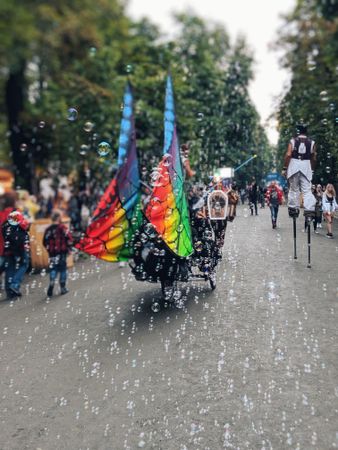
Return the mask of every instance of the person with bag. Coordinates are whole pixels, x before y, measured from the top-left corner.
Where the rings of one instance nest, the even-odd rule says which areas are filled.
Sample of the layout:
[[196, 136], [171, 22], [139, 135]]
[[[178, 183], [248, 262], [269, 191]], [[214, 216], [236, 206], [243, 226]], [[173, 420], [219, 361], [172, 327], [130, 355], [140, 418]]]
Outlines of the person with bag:
[[278, 187], [275, 181], [272, 181], [268, 188], [265, 197], [266, 195], [266, 200], [271, 212], [271, 214], [272, 228], [275, 229], [277, 225], [277, 221], [279, 206], [280, 205], [282, 204], [283, 194], [282, 190], [278, 188]]
[[326, 233], [327, 238], [332, 239], [333, 237], [332, 231], [333, 225], [334, 214], [338, 207], [336, 200], [336, 193], [333, 184], [327, 184], [325, 191], [322, 198], [322, 203], [323, 213], [327, 226], [327, 235]]
[[4, 264], [5, 272], [5, 287], [7, 298], [21, 297], [20, 287], [24, 276], [29, 266], [29, 261], [30, 241], [28, 232], [29, 224], [20, 211], [14, 210], [8, 216], [7, 220], [2, 227], [2, 233], [4, 244], [3, 256], [5, 260]]
[[52, 297], [56, 279], [59, 273], [59, 280], [61, 291], [60, 290], [61, 295], [67, 294], [68, 290], [66, 287], [67, 279], [67, 256], [71, 251], [73, 243], [72, 237], [70, 233], [62, 222], [61, 213], [55, 210], [52, 214], [52, 224], [45, 231], [43, 239], [43, 243], [49, 255], [50, 283], [47, 292], [47, 297]]

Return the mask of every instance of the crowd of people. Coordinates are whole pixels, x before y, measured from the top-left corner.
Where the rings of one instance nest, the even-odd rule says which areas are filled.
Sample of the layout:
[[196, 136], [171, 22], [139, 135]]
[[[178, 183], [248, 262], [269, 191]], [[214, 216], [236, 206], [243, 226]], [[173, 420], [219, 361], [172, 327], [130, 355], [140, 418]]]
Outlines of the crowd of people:
[[[23, 214], [12, 205], [8, 206], [0, 212], [0, 223], [1, 227], [0, 240], [0, 273], [5, 272], [5, 290], [8, 300], [22, 296], [20, 289], [24, 276], [28, 269], [30, 264], [30, 241], [29, 228], [30, 224]], [[68, 292], [66, 285], [67, 281], [67, 256], [72, 250], [73, 241], [71, 233], [62, 222], [62, 214], [58, 211], [53, 211], [51, 217], [51, 224], [45, 231], [43, 238], [43, 244], [49, 256], [49, 262], [50, 284], [47, 293], [48, 298], [52, 296], [55, 282], [59, 274], [60, 292], [62, 296]]]
[[[49, 266], [50, 282], [46, 296], [51, 297], [54, 293], [56, 280], [59, 275], [60, 294], [67, 294], [67, 256], [72, 250], [74, 242], [85, 230], [88, 225], [91, 214], [104, 190], [95, 190], [91, 192], [87, 189], [81, 192], [61, 187], [55, 191], [46, 188], [46, 179], [40, 183], [41, 191], [36, 198], [24, 191], [12, 191], [0, 196], [0, 273], [5, 272], [4, 283], [7, 298], [15, 298], [21, 296], [20, 287], [24, 276], [30, 266], [30, 243], [29, 228], [31, 223], [40, 218], [50, 218], [50, 224], [43, 235], [43, 244], [49, 256]], [[243, 204], [248, 203], [252, 215], [258, 215], [259, 208], [269, 207], [271, 212], [271, 223], [274, 230], [277, 226], [279, 206], [287, 203], [288, 189], [282, 189], [275, 180], [266, 186], [258, 186], [254, 179], [247, 186], [239, 188], [234, 181], [229, 185], [223, 185], [221, 181], [212, 179], [209, 186], [202, 184], [194, 184], [188, 192], [188, 200], [191, 214], [196, 207], [200, 210], [199, 214], [203, 213], [202, 203], [205, 208], [205, 199], [207, 194], [216, 189], [224, 190], [227, 194], [229, 199], [227, 220], [233, 220], [236, 214], [236, 205], [239, 198]], [[333, 222], [335, 212], [338, 208], [334, 186], [328, 183], [325, 187], [319, 185], [312, 185], [312, 193], [315, 199], [315, 208], [310, 222], [306, 217], [304, 229], [312, 223], [314, 232], [318, 234], [318, 228], [322, 228], [322, 222], [325, 221], [328, 238], [333, 238]], [[145, 190], [142, 197], [145, 203], [151, 191]], [[70, 223], [70, 228], [63, 224], [66, 217]], [[221, 231], [225, 232], [226, 224]]]
[[[84, 190], [80, 191], [70, 188], [65, 177], [61, 177], [56, 185], [52, 177], [45, 177], [40, 180], [39, 192], [37, 196], [32, 195], [27, 191], [21, 189], [8, 191], [0, 196], [0, 274], [4, 273], [4, 288], [8, 299], [13, 299], [21, 296], [20, 288], [24, 275], [30, 267], [32, 262], [31, 236], [29, 232], [31, 223], [39, 223], [39, 219], [46, 219], [50, 224], [43, 235], [43, 245], [49, 256], [49, 265], [50, 283], [47, 293], [48, 298], [53, 295], [57, 276], [59, 276], [61, 294], [67, 294], [67, 256], [72, 251], [73, 241], [73, 234], [77, 240], [88, 225], [90, 215], [103, 191], [95, 188], [95, 184], [87, 184]], [[66, 228], [65, 223], [69, 224]]]
[[[258, 215], [258, 208], [265, 208], [265, 204], [270, 208], [271, 216], [272, 228], [276, 228], [279, 206], [288, 204], [288, 187], [283, 188], [274, 180], [266, 187], [258, 186], [254, 179], [252, 183], [240, 189], [240, 196], [243, 206], [247, 201], [252, 215]], [[333, 239], [333, 222], [335, 213], [338, 209], [336, 198], [336, 192], [333, 184], [329, 183], [324, 186], [319, 184], [311, 186], [311, 191], [315, 199], [314, 211], [311, 217], [310, 224], [312, 221], [314, 232], [318, 235], [318, 228], [322, 228], [323, 221], [325, 221], [326, 227], [326, 238]], [[306, 219], [303, 231], [305, 231], [308, 225], [308, 221]], [[304, 205], [302, 195], [300, 196], [302, 208]]]

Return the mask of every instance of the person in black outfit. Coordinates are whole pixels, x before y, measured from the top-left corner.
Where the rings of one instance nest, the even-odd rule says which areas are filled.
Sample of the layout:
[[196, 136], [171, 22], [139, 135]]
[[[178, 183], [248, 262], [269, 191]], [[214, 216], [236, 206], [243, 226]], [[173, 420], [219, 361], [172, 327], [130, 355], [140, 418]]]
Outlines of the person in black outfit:
[[249, 202], [251, 213], [252, 216], [253, 214], [253, 209], [255, 209], [255, 215], [258, 215], [257, 209], [258, 191], [257, 184], [255, 180], [254, 179], [249, 189]]

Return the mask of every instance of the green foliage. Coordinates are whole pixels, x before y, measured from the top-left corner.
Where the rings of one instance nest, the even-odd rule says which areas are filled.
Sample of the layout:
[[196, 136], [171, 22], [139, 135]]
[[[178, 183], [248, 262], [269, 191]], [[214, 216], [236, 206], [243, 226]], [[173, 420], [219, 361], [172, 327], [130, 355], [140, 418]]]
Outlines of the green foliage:
[[[252, 56], [242, 38], [232, 46], [225, 30], [218, 25], [208, 24], [198, 17], [181, 13], [175, 17], [181, 31], [175, 40], [165, 43], [159, 30], [147, 20], [132, 22], [127, 18], [121, 5], [117, 0], [98, 0], [94, 8], [90, 0], [56, 0], [47, 2], [35, 0], [5, 0], [0, 6], [0, 16], [14, 27], [2, 30], [7, 51], [0, 53], [0, 88], [4, 93], [7, 78], [18, 66], [26, 68], [22, 89], [25, 101], [20, 116], [21, 141], [27, 143], [36, 165], [44, 168], [53, 163], [60, 172], [80, 171], [90, 167], [94, 175], [108, 178], [117, 152], [123, 90], [128, 76], [135, 90], [137, 140], [141, 163], [150, 170], [162, 154], [163, 138], [163, 112], [166, 74], [169, 68], [173, 76], [176, 104], [178, 131], [181, 142], [191, 141], [192, 164], [203, 179], [221, 165], [235, 167], [256, 152], [259, 158], [238, 173], [238, 181], [247, 181], [253, 176], [260, 177], [272, 167], [272, 150], [259, 123], [259, 117], [248, 95], [248, 85], [252, 77]], [[102, 140], [112, 143], [113, 155], [109, 161], [100, 159], [97, 154], [97, 145]], [[67, 110], [72, 107], [77, 109], [78, 117], [74, 122], [67, 119]], [[93, 122], [94, 128], [89, 133], [84, 130], [85, 121]], [[5, 122], [6, 110], [0, 112]], [[46, 122], [44, 127], [38, 127], [40, 121]]]
[[295, 134], [295, 124], [302, 122], [308, 124], [309, 134], [317, 142], [318, 158], [314, 181], [323, 183], [331, 182], [336, 183], [338, 174], [338, 148], [337, 137], [338, 115], [338, 68], [337, 64], [338, 50], [338, 12], [334, 2], [315, 0], [299, 0], [297, 6], [291, 15], [286, 18], [286, 25], [280, 41], [280, 46], [287, 51], [283, 60], [284, 67], [291, 70], [291, 85], [281, 102], [278, 114], [280, 137], [278, 148], [279, 162], [283, 165], [283, 157], [290, 137]]

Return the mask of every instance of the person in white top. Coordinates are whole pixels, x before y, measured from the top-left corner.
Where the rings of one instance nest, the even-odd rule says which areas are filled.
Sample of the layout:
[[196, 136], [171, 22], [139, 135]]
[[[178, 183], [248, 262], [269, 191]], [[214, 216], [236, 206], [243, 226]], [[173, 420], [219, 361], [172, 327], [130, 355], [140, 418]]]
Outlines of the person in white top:
[[327, 226], [327, 237], [331, 239], [333, 238], [332, 230], [333, 224], [334, 214], [338, 207], [336, 200], [336, 193], [333, 184], [327, 184], [325, 191], [322, 198], [322, 202], [323, 214], [325, 218]]
[[298, 217], [300, 204], [300, 191], [303, 195], [304, 203], [304, 215], [310, 217], [314, 216], [316, 200], [311, 191], [312, 172], [314, 168], [316, 160], [316, 146], [314, 141], [307, 136], [307, 126], [302, 124], [297, 126], [297, 136], [291, 139], [285, 155], [283, 171], [283, 175], [287, 177], [289, 186], [288, 204], [290, 217]]

